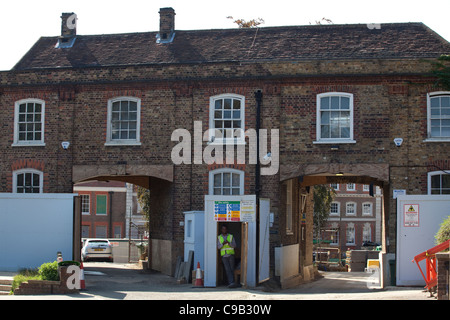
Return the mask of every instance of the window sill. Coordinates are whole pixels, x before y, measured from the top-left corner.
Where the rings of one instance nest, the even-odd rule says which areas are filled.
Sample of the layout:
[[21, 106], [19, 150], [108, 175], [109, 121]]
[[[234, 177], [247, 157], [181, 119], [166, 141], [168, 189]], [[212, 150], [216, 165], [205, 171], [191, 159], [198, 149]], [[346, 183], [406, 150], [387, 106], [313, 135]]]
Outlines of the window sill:
[[338, 140], [319, 140], [313, 141], [313, 144], [352, 144], [356, 143], [356, 140], [350, 139], [342, 139]]
[[214, 140], [213, 142], [209, 141], [206, 143], [209, 145], [214, 145], [212, 146], [219, 145], [225, 145], [223, 146], [230, 145], [246, 145], [246, 141], [244, 140], [240, 140], [240, 139], [238, 140], [233, 140], [235, 141], [229, 140]]
[[111, 142], [107, 142], [103, 145], [108, 146], [141, 146], [141, 142], [125, 141], [119, 141], [115, 142], [109, 141]]
[[428, 138], [424, 140], [422, 141], [424, 142], [450, 142], [450, 138]]
[[37, 143], [14, 143], [10, 146], [15, 147], [45, 147], [46, 145], [45, 143], [41, 142]]

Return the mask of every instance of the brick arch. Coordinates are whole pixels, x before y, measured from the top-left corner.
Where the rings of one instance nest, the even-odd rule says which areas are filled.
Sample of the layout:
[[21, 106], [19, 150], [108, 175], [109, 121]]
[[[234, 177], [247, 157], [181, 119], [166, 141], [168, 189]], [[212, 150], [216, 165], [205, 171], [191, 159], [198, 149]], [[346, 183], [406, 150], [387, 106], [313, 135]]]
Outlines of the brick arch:
[[174, 179], [173, 165], [133, 165], [124, 164], [122, 165], [74, 165], [72, 172], [72, 179], [74, 183], [92, 180], [98, 180], [102, 181], [109, 180], [113, 180], [127, 182], [142, 186], [148, 189], [150, 188], [150, 179], [156, 180], [154, 179], [164, 180], [172, 183]]
[[336, 173], [342, 172], [346, 176], [341, 178], [347, 180], [350, 182], [367, 184], [371, 182], [389, 183], [389, 164], [366, 164], [362, 163], [356, 164], [336, 164], [331, 163], [327, 164], [292, 165], [280, 165], [280, 181], [288, 180], [293, 178], [313, 176], [318, 177], [331, 177], [337, 180]]
[[12, 171], [14, 171], [22, 169], [35, 169], [43, 172], [45, 168], [45, 164], [43, 161], [32, 159], [21, 159], [13, 162], [11, 166]]
[[7, 189], [9, 192], [13, 192], [13, 172], [18, 170], [25, 169], [34, 169], [43, 172], [43, 193], [48, 192], [49, 188], [48, 187], [49, 177], [47, 172], [45, 172], [45, 162], [40, 160], [32, 159], [21, 159], [12, 162], [11, 167], [11, 171], [7, 175]]

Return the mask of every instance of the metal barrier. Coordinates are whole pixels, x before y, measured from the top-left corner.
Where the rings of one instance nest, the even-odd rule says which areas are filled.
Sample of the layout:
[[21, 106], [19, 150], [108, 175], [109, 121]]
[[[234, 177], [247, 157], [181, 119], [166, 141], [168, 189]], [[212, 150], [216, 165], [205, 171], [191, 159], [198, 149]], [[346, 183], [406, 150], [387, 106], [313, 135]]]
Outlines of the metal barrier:
[[[425, 288], [429, 290], [437, 285], [436, 255], [439, 252], [449, 248], [450, 246], [450, 240], [448, 240], [430, 249], [425, 251], [418, 255], [416, 255], [412, 261], [416, 263], [426, 283]], [[425, 276], [419, 264], [421, 260], [426, 260], [426, 274]]]

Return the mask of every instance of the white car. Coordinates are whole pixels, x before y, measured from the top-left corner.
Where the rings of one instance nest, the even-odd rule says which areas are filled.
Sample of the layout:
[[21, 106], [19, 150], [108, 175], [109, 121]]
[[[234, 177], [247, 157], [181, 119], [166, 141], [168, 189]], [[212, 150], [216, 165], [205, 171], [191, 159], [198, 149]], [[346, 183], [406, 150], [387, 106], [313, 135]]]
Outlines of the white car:
[[94, 260], [104, 260], [108, 261], [113, 262], [113, 257], [112, 246], [108, 239], [86, 239], [83, 246], [81, 255], [83, 261]]

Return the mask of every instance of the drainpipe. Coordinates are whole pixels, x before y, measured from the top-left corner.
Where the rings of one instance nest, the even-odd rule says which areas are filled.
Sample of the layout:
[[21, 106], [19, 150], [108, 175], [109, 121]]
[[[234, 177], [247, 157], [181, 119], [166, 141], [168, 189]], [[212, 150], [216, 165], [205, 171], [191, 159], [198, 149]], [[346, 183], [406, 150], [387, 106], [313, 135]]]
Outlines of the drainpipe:
[[112, 198], [114, 192], [110, 191], [109, 192], [109, 217], [109, 232], [110, 238], [113, 238], [114, 236], [112, 232], [113, 228], [112, 230]]
[[257, 161], [255, 171], [255, 184], [256, 206], [256, 250], [255, 255], [256, 259], [255, 263], [256, 271], [256, 284], [258, 284], [259, 272], [259, 247], [260, 245], [259, 241], [260, 221], [259, 211], [260, 209], [259, 202], [261, 186], [260, 185], [260, 159], [259, 161], [260, 137], [259, 132], [261, 125], [261, 115], [262, 95], [262, 91], [258, 89], [255, 93], [256, 105], [256, 125], [257, 147], [256, 149], [257, 153], [256, 157]]
[[259, 132], [261, 125], [261, 118], [260, 120], [261, 112], [262, 96], [262, 92], [263, 91], [259, 90], [255, 92], [256, 106], [256, 124], [257, 146], [257, 150], [256, 148], [257, 156], [257, 160], [255, 176], [255, 192], [257, 201], [259, 200], [260, 190], [260, 164], [259, 157], [260, 139]]

